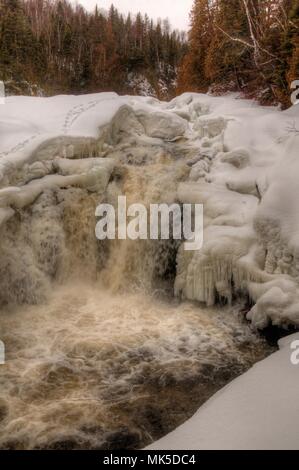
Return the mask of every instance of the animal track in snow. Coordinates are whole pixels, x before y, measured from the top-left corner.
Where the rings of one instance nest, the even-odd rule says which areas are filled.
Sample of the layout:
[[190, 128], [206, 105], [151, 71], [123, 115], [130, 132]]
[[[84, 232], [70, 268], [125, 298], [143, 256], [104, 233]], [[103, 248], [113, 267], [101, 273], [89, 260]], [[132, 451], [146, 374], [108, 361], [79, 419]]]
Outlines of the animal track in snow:
[[96, 106], [102, 101], [100, 100], [89, 101], [86, 105], [82, 104], [77, 105], [70, 109], [66, 116], [63, 127], [64, 134], [68, 134], [69, 131], [72, 126], [80, 116], [84, 113], [88, 111]]
[[22, 150], [31, 142], [35, 139], [41, 135], [41, 133], [38, 133], [29, 137], [23, 141], [20, 142], [13, 147], [6, 151], [2, 152], [0, 152], [0, 158], [4, 157]]

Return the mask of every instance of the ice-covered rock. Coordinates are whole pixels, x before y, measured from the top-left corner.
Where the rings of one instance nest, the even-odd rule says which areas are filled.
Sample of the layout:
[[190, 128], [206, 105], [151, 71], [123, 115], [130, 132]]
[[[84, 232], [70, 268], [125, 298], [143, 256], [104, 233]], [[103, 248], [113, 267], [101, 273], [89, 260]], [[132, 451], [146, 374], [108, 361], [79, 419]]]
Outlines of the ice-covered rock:
[[155, 109], [155, 107], [148, 105], [145, 107], [138, 106], [132, 107], [125, 105], [120, 108], [120, 109], [113, 119], [107, 130], [110, 142], [113, 143], [118, 143], [125, 138], [128, 139], [139, 136], [146, 136], [155, 139], [160, 139], [164, 141], [172, 141], [183, 137], [188, 127], [187, 121], [176, 114], [168, 111], [163, 111]]
[[[177, 295], [211, 305], [222, 299], [232, 303], [233, 298], [242, 295], [248, 296], [254, 305], [247, 317], [259, 328], [264, 328], [271, 322], [278, 325], [291, 323], [298, 324], [299, 264], [298, 236], [299, 232], [297, 209], [299, 197], [297, 181], [299, 176], [298, 155], [299, 133], [288, 131], [288, 121], [295, 120], [294, 128], [299, 128], [299, 107], [294, 107], [287, 111], [280, 112], [273, 108], [263, 108], [248, 102], [231, 98], [213, 98], [201, 95], [184, 95], [174, 101], [175, 107], [191, 108], [198, 99], [207, 114], [194, 117], [193, 133], [198, 137], [199, 158], [193, 163], [188, 183], [181, 185], [178, 194], [180, 202], [204, 203], [205, 224], [203, 249], [199, 253], [187, 254], [181, 249], [178, 258], [178, 273], [175, 287]], [[208, 156], [207, 149], [214, 150]]]

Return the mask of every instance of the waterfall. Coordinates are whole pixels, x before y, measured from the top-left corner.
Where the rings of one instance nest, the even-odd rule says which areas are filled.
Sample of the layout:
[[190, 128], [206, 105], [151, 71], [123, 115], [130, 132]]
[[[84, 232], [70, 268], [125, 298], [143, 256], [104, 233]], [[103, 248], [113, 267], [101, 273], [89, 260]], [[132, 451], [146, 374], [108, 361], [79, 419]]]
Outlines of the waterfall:
[[[212, 394], [270, 352], [271, 348], [252, 330], [239, 313], [241, 307], [209, 308], [187, 301], [181, 302], [174, 297], [175, 278], [184, 267], [185, 257], [177, 267], [177, 256], [182, 242], [175, 240], [124, 240], [98, 241], [95, 235], [95, 209], [101, 201], [116, 206], [118, 195], [126, 196], [129, 204], [137, 202], [145, 204], [178, 202], [178, 186], [189, 178], [188, 158], [194, 158], [196, 151], [183, 139], [174, 138], [185, 129], [185, 121], [178, 117], [167, 126], [173, 133], [167, 141], [162, 127], [156, 135], [146, 114], [137, 116], [126, 106], [105, 130], [98, 142], [91, 141], [91, 153], [78, 142], [63, 159], [51, 155], [58, 147], [51, 142], [41, 149], [43, 160], [10, 174], [11, 182], [20, 186], [4, 195], [13, 202], [14, 212], [1, 226], [0, 267], [1, 340], [5, 343], [6, 364], [0, 368], [0, 449], [67, 449], [90, 448], [94, 449], [141, 448], [172, 430], [192, 415]], [[28, 196], [26, 204], [16, 204], [19, 191]], [[131, 133], [133, 130], [147, 129], [147, 137]], [[46, 179], [46, 186], [41, 191], [39, 181], [52, 177], [56, 179]]]

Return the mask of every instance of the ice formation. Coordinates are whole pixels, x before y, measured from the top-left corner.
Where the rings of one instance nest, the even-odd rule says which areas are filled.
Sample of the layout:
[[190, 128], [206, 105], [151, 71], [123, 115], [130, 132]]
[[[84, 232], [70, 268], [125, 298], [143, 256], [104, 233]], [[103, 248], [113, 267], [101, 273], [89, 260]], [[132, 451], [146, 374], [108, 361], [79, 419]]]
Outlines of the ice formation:
[[[178, 190], [178, 197], [181, 202], [203, 203], [205, 208], [205, 221], [204, 246], [201, 251], [190, 256], [181, 249], [178, 258], [178, 270], [175, 288], [178, 295], [212, 305], [222, 299], [231, 303], [234, 298], [246, 295], [253, 306], [247, 316], [255, 326], [262, 329], [271, 322], [276, 325], [287, 324], [298, 324], [298, 252], [296, 240], [298, 236], [297, 195], [296, 181], [298, 173], [297, 159], [299, 135], [295, 130], [299, 127], [299, 108], [295, 106], [287, 111], [281, 112], [276, 109], [258, 107], [253, 102], [227, 98], [212, 98], [207, 96], [185, 95], [178, 98], [170, 105], [172, 109], [181, 108], [186, 113], [186, 102], [191, 116], [192, 139], [197, 140], [199, 159], [191, 162], [190, 182], [181, 184]], [[200, 103], [199, 116], [194, 118], [194, 102]], [[291, 131], [289, 122], [293, 122]]]
[[[203, 302], [210, 306], [221, 300], [231, 302], [239, 296], [246, 296], [253, 305], [247, 317], [260, 329], [269, 324], [299, 323], [299, 293], [298, 286], [299, 264], [297, 201], [298, 197], [297, 180], [299, 169], [297, 160], [299, 108], [295, 106], [287, 111], [260, 107], [251, 101], [242, 100], [232, 96], [222, 98], [195, 94], [185, 94], [168, 103], [163, 103], [153, 98], [119, 97], [114, 92], [81, 97], [28, 98], [11, 96], [0, 109], [1, 158], [0, 222], [4, 233], [22, 210], [33, 208], [41, 194], [55, 194], [56, 199], [69, 188], [76, 188], [88, 194], [94, 194], [94, 200], [110, 199], [114, 202], [121, 191], [135, 202], [188, 202], [204, 204], [205, 217], [204, 248], [198, 252], [189, 254], [180, 249], [177, 259], [176, 294], [184, 298]], [[116, 183], [117, 177], [125, 182], [122, 186]]]
[[[0, 401], [0, 425], [5, 431], [0, 440], [0, 446], [15, 448], [47, 446], [52, 447], [100, 447], [122, 439], [118, 431], [123, 422], [116, 425], [114, 437], [107, 436], [113, 413], [136, 419], [137, 399], [142, 410], [149, 410], [136, 432], [124, 432], [127, 447], [151, 441], [142, 426], [145, 421], [150, 430], [158, 420], [161, 436], [187, 417], [187, 410], [167, 424], [154, 414], [164, 406], [163, 401], [153, 410], [151, 403], [162, 379], [174, 384], [200, 382], [201, 389], [196, 388], [193, 411], [215, 391], [207, 377], [214, 377], [214, 385], [222, 386], [269, 352], [264, 343], [227, 308], [207, 309], [187, 301], [198, 301], [208, 306], [230, 304], [241, 298], [246, 300], [248, 317], [257, 328], [265, 328], [269, 322], [280, 325], [299, 323], [299, 254], [297, 238], [299, 227], [297, 212], [299, 166], [296, 160], [298, 144], [299, 110], [297, 106], [283, 112], [231, 96], [222, 98], [196, 94], [185, 94], [168, 103], [145, 97], [119, 97], [114, 92], [94, 95], [45, 98], [7, 97], [5, 105], [0, 107], [0, 272], [1, 336], [11, 357]], [[95, 209], [100, 201], [115, 205], [119, 195], [126, 195], [128, 203], [198, 203], [204, 205], [204, 247], [199, 252], [186, 252], [179, 240], [98, 241], [95, 236]], [[155, 303], [153, 297], [172, 299], [173, 292], [185, 301], [180, 304]], [[125, 390], [126, 408], [118, 408]], [[186, 385], [177, 393], [185, 399]], [[27, 419], [35, 412], [35, 422]], [[175, 372], [180, 364], [180, 378]], [[131, 330], [127, 336], [124, 325]]]

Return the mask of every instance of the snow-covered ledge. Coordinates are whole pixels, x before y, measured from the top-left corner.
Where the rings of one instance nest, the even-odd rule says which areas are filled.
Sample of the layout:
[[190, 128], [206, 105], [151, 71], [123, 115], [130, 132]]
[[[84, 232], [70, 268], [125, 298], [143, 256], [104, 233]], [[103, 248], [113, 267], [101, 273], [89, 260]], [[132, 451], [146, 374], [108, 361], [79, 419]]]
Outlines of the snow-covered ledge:
[[299, 404], [298, 400], [299, 380], [299, 365], [294, 365], [291, 361], [291, 357], [294, 351], [290, 348], [293, 342], [299, 340], [299, 333], [280, 340], [280, 350], [263, 361], [257, 364], [245, 374], [232, 382], [208, 401], [191, 419], [172, 433], [150, 446], [147, 450], [271, 450], [293, 450], [298, 449], [299, 442], [298, 431]]

